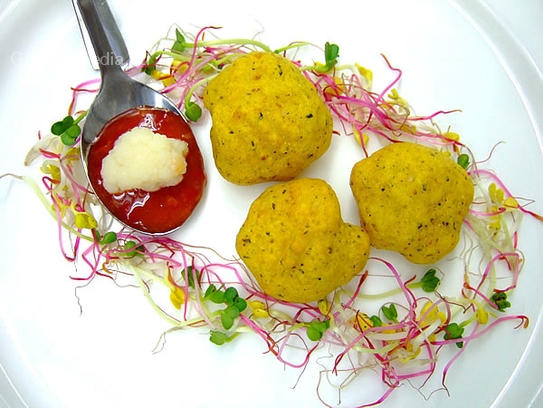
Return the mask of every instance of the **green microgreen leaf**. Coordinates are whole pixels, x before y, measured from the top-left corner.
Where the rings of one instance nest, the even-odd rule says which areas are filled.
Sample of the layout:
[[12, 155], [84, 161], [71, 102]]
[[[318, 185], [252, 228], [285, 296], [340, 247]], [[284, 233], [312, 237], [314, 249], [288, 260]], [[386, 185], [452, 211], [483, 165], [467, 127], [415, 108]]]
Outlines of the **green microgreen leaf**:
[[421, 287], [423, 291], [428, 292], [434, 292], [440, 282], [440, 280], [436, 275], [436, 270], [433, 268], [427, 271], [424, 275], [421, 280]]
[[370, 317], [370, 319], [373, 325], [373, 327], [381, 327], [383, 324], [382, 320], [376, 315], [374, 315]]
[[177, 29], [176, 30], [176, 39], [171, 49], [176, 52], [182, 53], [185, 49], [185, 39], [181, 32]]
[[226, 334], [222, 332], [218, 331], [211, 331], [210, 334], [210, 341], [215, 344], [220, 346], [232, 340], [232, 338]]
[[499, 311], [504, 312], [507, 308], [511, 307], [511, 303], [507, 300], [507, 293], [505, 292], [496, 292], [491, 296], [490, 300], [495, 304]]
[[240, 313], [244, 311], [247, 307], [247, 301], [244, 299], [240, 297], [237, 297], [234, 301], [233, 305], [238, 309]]
[[198, 121], [202, 115], [202, 110], [200, 106], [194, 102], [190, 101], [186, 103], [185, 104], [185, 116], [190, 120], [194, 122]]
[[198, 270], [192, 268], [192, 266], [189, 266], [181, 272], [181, 275], [185, 281], [186, 281], [189, 287], [194, 288], [195, 288], [194, 275], [196, 275], [196, 278], [198, 282], [200, 278], [200, 274]]
[[[111, 231], [108, 231], [104, 236], [100, 238], [99, 235], [97, 235], [99, 242], [99, 243], [104, 245], [113, 243], [117, 241], [117, 235], [115, 232]], [[98, 232], [96, 233], [99, 234]]]
[[54, 123], [51, 127], [51, 133], [54, 135], [59, 136], [64, 144], [68, 146], [72, 146], [81, 132], [81, 128], [78, 124], [84, 114], [76, 120], [71, 116], [67, 116], [62, 120]]
[[217, 290], [215, 285], [214, 284], [210, 284], [212, 285], [209, 285], [204, 294], [204, 298], [206, 299], [209, 298], [212, 293]]
[[51, 128], [51, 133], [54, 135], [59, 136], [63, 133], [71, 126], [74, 124], [74, 118], [71, 116], [67, 116], [61, 121], [59, 121], [53, 124]]
[[383, 314], [387, 319], [396, 323], [397, 323], [397, 319], [398, 315], [397, 310], [394, 304], [392, 303], [387, 307], [386, 305], [382, 306], [381, 311], [382, 309]]
[[332, 44], [326, 41], [325, 46], [325, 51], [324, 49], [325, 57], [325, 63], [327, 70], [331, 70], [337, 63], [337, 59], [339, 56], [339, 46], [335, 44]]
[[72, 146], [81, 132], [81, 129], [79, 125], [75, 124], [73, 124], [64, 131], [60, 136], [62, 142], [67, 146]]
[[[451, 323], [445, 328], [445, 332], [444, 339], [447, 340], [451, 340], [463, 338], [462, 337], [464, 331], [464, 328], [456, 323]], [[458, 342], [456, 343], [457, 347], [462, 348], [463, 346], [463, 342]]]
[[216, 289], [210, 293], [209, 297], [208, 297], [211, 302], [218, 304], [224, 303], [224, 291]]
[[145, 67], [141, 70], [144, 72], [148, 75], [151, 75], [152, 73], [156, 68], [156, 64], [158, 60], [158, 56], [154, 55], [150, 55], [146, 62]]
[[235, 299], [239, 297], [238, 292], [235, 287], [230, 287], [226, 289], [224, 295], [224, 301], [227, 305], [231, 305], [234, 303]]
[[309, 326], [307, 329], [307, 337], [312, 341], [318, 341], [323, 337], [323, 333], [318, 330], [314, 327], [313, 326]]
[[462, 168], [467, 169], [470, 163], [470, 160], [469, 155], [465, 154], [460, 154], [457, 159], [457, 162]]
[[138, 244], [134, 241], [130, 240], [125, 242], [123, 246], [123, 250], [128, 252], [122, 254], [126, 257], [131, 258], [139, 255], [140, 256], [144, 253], [144, 249], [143, 245], [136, 246]]
[[221, 322], [224, 329], [228, 330], [233, 327], [234, 322], [234, 318], [229, 315], [225, 313], [221, 314]]
[[231, 305], [229, 306], [223, 310], [223, 315], [227, 315], [233, 319], [237, 318], [240, 314], [240, 310], [234, 305]]
[[329, 319], [322, 321], [315, 319], [308, 324], [307, 329], [307, 334], [308, 338], [312, 341], [319, 341], [323, 336], [325, 332], [330, 326], [330, 322]]

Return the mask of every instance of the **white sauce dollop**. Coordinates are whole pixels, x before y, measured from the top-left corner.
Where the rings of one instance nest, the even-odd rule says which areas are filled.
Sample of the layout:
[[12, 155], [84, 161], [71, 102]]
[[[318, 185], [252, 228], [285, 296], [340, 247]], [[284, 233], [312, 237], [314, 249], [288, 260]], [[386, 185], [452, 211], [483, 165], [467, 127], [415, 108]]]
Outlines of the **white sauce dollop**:
[[187, 168], [186, 156], [188, 152], [188, 144], [181, 140], [173, 139], [144, 127], [137, 127], [128, 131], [119, 137], [108, 155], [103, 159], [101, 173], [105, 189], [111, 194], [116, 194], [136, 188], [151, 192], [156, 191], [164, 187], [173, 186], [177, 184], [182, 180]]

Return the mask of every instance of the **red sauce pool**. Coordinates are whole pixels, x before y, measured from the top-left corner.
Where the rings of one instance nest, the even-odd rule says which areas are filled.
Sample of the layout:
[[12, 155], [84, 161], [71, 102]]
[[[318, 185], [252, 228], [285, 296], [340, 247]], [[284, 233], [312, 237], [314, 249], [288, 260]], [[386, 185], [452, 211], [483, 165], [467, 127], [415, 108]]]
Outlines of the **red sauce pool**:
[[[138, 230], [150, 233], [165, 233], [171, 231], [185, 222], [201, 199], [206, 182], [203, 159], [192, 130], [182, 117], [164, 109], [148, 107], [142, 107], [129, 110], [117, 116], [106, 124], [89, 150], [88, 159], [89, 180], [95, 192], [102, 202], [114, 216], [126, 224]], [[153, 192], [138, 189], [134, 189], [116, 194], [111, 194], [104, 188], [101, 173], [103, 160], [114, 146], [116, 140], [122, 135], [135, 127], [145, 127], [171, 138], [182, 140], [188, 144], [187, 163], [187, 170], [181, 182], [174, 186], [162, 188]]]

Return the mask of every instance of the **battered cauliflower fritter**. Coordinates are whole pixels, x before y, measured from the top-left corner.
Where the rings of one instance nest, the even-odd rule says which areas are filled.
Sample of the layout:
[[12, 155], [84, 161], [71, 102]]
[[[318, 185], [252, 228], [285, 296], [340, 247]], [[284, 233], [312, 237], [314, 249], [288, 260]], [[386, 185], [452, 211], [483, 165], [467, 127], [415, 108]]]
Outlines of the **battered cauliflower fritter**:
[[453, 161], [448, 153], [413, 143], [404, 142], [391, 144], [375, 152], [371, 156], [356, 163], [351, 172], [350, 186], [358, 206], [361, 224], [369, 234], [371, 243], [375, 248], [393, 250], [398, 252], [414, 263], [419, 264], [433, 263], [441, 259], [452, 251], [459, 241], [461, 225], [469, 210], [474, 194], [474, 186], [466, 171]]
[[218, 170], [225, 179], [239, 185], [251, 185], [268, 181], [288, 181], [300, 174], [309, 165], [323, 155], [330, 146], [333, 128], [331, 113], [312, 84], [291, 61], [274, 53], [254, 52], [238, 58], [207, 85], [203, 99], [205, 107], [210, 111], [213, 123], [210, 135], [215, 163]]
[[368, 259], [370, 247], [368, 235], [361, 227], [346, 223], [342, 220], [338, 198], [332, 188], [324, 180], [305, 178], [274, 185], [268, 188], [252, 203], [248, 215], [237, 236], [236, 247], [238, 253], [265, 293], [278, 299], [291, 302], [309, 302], [323, 299], [335, 289], [347, 283], [362, 270]]

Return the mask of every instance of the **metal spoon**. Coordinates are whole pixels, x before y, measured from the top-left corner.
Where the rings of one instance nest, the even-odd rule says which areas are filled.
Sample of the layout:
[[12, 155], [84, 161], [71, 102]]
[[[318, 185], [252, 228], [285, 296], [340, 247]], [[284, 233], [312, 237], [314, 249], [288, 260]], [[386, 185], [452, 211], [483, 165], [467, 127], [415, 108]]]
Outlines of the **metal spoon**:
[[[119, 114], [133, 108], [144, 106], [149, 106], [167, 109], [182, 116], [176, 105], [169, 99], [160, 93], [149, 87], [128, 77], [121, 67], [121, 61], [114, 52], [109, 40], [111, 36], [106, 30], [99, 9], [108, 3], [104, 0], [78, 0], [78, 5], [98, 60], [102, 81], [100, 89], [86, 116], [83, 132], [83, 139], [81, 145], [84, 160], [86, 159], [89, 147], [105, 124]], [[109, 22], [109, 30], [119, 29]], [[119, 33], [115, 37], [122, 38]]]
[[[85, 170], [87, 171], [89, 149], [106, 123], [121, 113], [133, 108], [147, 106], [166, 109], [182, 116], [176, 105], [166, 97], [151, 88], [128, 77], [121, 67], [124, 58], [117, 56], [112, 46], [114, 44], [117, 52], [123, 52], [124, 42], [105, 0], [76, 0], [77, 5], [80, 15], [87, 30], [98, 61], [102, 82], [98, 93], [86, 116], [81, 139], [81, 152]], [[175, 229], [163, 233], [171, 233]], [[126, 225], [122, 220], [118, 221]]]
[[[116, 60], [122, 65], [128, 64], [129, 60], [128, 51], [126, 45], [118, 28], [115, 20], [107, 2], [101, 2], [98, 6], [98, 10], [102, 24], [108, 36], [109, 42], [116, 57]], [[79, 5], [79, 0], [72, 0], [73, 7], [76, 15], [82, 36], [87, 52], [91, 66], [96, 71], [100, 70], [97, 57], [90, 39], [88, 30], [82, 17]]]

